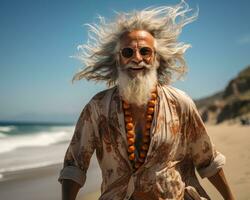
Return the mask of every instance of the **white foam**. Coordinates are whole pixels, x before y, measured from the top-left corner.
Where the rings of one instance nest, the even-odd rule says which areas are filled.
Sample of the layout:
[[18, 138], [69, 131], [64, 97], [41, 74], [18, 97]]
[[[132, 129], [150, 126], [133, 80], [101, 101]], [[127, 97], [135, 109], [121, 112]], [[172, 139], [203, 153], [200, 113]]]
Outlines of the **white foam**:
[[6, 135], [5, 134], [0, 132], [0, 138], [4, 138], [8, 136]]
[[14, 150], [18, 148], [27, 147], [37, 147], [46, 146], [70, 140], [72, 136], [72, 129], [71, 131], [67, 130], [68, 131], [62, 131], [44, 132], [40, 132], [35, 134], [25, 135], [20, 135], [8, 137], [4, 137], [0, 139], [0, 153], [3, 153], [8, 152]]
[[0, 132], [9, 132], [15, 129], [15, 126], [0, 126]]
[[60, 160], [56, 161], [44, 161], [46, 162], [28, 164], [17, 166], [5, 168], [2, 168], [0, 169], [0, 179], [3, 178], [3, 174], [1, 174], [2, 173], [6, 173], [18, 171], [32, 169], [41, 168], [39, 167], [44, 167], [56, 164], [58, 164], [62, 161]]

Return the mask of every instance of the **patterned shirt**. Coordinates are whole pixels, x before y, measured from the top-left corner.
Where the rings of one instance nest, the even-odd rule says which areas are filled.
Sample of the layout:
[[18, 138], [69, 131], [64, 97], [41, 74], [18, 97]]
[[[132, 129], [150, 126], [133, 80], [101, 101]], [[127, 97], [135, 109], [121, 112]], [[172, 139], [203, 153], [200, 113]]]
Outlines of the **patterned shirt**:
[[83, 186], [86, 179], [86, 174], [92, 154], [96, 151], [98, 162], [101, 169], [102, 175], [101, 195], [99, 200], [109, 200], [148, 199], [152, 200], [161, 199], [172, 199], [176, 200], [181, 199], [189, 200], [194, 199], [209, 199], [209, 197], [201, 186], [195, 174], [196, 168], [201, 177], [209, 177], [217, 173], [221, 167], [225, 164], [225, 157], [215, 149], [209, 137], [195, 105], [193, 101], [182, 91], [171, 86], [165, 85], [157, 85], [158, 98], [150, 131], [151, 139], [149, 149], [144, 164], [135, 172], [128, 157], [127, 148], [128, 146], [125, 127], [124, 116], [122, 105], [122, 100], [116, 87], [103, 91], [94, 96], [91, 100], [84, 108], [76, 125], [73, 137], [67, 150], [64, 160], [64, 166], [60, 173], [59, 182], [63, 179], [70, 179]]

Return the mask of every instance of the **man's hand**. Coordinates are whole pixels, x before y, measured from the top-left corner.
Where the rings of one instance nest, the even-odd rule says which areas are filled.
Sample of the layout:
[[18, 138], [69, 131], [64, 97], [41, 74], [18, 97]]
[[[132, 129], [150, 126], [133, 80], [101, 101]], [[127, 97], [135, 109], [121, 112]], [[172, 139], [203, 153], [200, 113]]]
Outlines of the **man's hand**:
[[235, 198], [233, 196], [231, 191], [224, 174], [223, 169], [220, 169], [216, 174], [208, 178], [211, 183], [213, 184], [223, 197], [226, 200], [235, 200]]
[[68, 179], [64, 179], [62, 182], [62, 200], [75, 200], [75, 199], [80, 188], [80, 185], [77, 183], [73, 181]]

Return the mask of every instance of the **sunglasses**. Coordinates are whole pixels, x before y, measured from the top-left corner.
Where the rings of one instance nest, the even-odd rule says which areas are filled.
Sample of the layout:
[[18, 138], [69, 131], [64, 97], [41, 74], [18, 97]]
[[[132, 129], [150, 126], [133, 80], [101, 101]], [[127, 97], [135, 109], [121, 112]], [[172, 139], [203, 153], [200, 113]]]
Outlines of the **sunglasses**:
[[[139, 52], [142, 57], [142, 58], [146, 58], [146, 59], [152, 56], [154, 51], [149, 47], [141, 47], [140, 49], [139, 47]], [[136, 50], [132, 48], [128, 47], [124, 47], [126, 48], [121, 49], [120, 54], [121, 52], [121, 55], [125, 58], [130, 58], [134, 55]]]

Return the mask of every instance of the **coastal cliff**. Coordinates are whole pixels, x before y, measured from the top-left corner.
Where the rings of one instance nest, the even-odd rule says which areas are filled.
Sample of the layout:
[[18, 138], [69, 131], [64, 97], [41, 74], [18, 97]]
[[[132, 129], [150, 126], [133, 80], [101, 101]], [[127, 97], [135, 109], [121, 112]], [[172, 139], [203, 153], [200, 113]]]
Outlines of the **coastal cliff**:
[[228, 121], [235, 123], [239, 123], [246, 124], [250, 123], [250, 65], [243, 70], [233, 79], [230, 81], [224, 90], [217, 93], [208, 97], [197, 100], [195, 102], [204, 122], [212, 124], [218, 124], [223, 122]]

